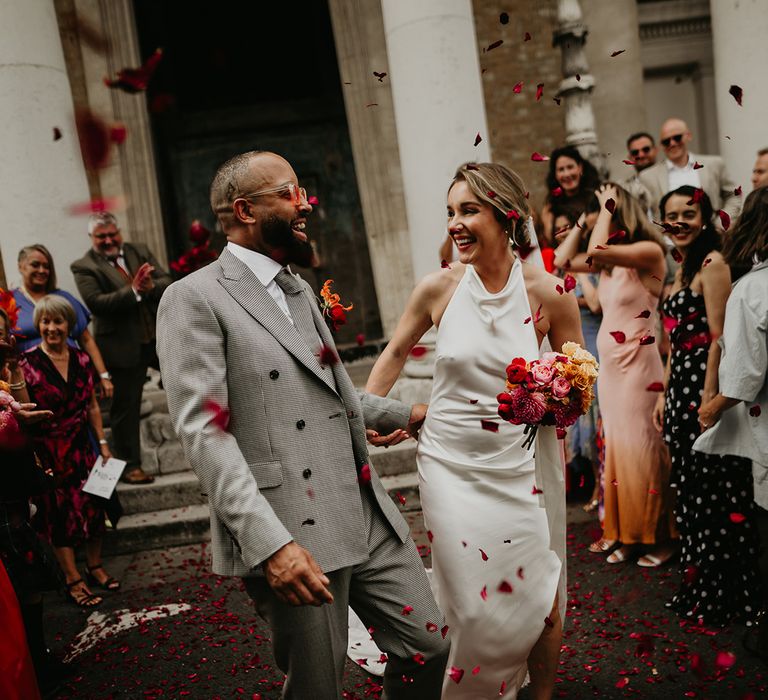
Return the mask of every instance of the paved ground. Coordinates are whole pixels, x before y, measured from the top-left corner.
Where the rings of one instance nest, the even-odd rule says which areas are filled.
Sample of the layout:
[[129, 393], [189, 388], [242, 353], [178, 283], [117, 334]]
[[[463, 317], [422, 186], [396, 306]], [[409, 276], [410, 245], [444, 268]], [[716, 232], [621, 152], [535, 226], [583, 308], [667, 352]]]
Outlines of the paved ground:
[[[256, 615], [238, 580], [218, 578], [208, 573], [207, 548], [203, 545], [115, 558], [107, 562], [110, 572], [123, 580], [123, 593], [110, 595], [97, 613], [91, 615], [88, 636], [82, 637], [89, 616], [52, 594], [47, 601], [47, 628], [53, 649], [73, 654], [79, 671], [55, 698], [118, 698], [247, 698], [251, 700], [278, 698], [282, 677], [274, 666], [266, 629]], [[743, 627], [720, 630], [689, 625], [668, 614], [663, 604], [674, 588], [675, 569], [644, 570], [632, 564], [611, 566], [585, 548], [598, 533], [595, 522], [574, 506], [569, 508], [569, 587], [568, 618], [557, 687], [557, 698], [731, 698], [747, 700], [768, 695], [768, 668], [748, 656], [739, 645]], [[347, 698], [380, 697], [377, 681], [351, 663], [347, 664]], [[418, 511], [407, 515], [426, 562], [430, 561], [428, 545]], [[717, 668], [718, 653], [735, 654], [731, 669]], [[721, 654], [721, 663], [732, 658]]]

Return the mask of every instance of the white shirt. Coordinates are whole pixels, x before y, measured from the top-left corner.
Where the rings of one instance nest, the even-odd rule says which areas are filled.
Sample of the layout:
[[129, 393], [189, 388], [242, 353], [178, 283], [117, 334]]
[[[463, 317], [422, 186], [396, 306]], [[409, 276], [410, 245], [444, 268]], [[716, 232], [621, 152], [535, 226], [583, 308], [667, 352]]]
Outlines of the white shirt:
[[229, 241], [226, 248], [247, 266], [256, 276], [291, 322], [293, 322], [284, 292], [274, 279], [279, 272], [284, 267], [271, 258], [262, 254]]
[[701, 189], [701, 181], [698, 171], [693, 168], [693, 164], [696, 162], [694, 156], [689, 151], [687, 164], [682, 167], [678, 167], [670, 160], [664, 160], [668, 171], [669, 187], [670, 192], [682, 186], [687, 185]]

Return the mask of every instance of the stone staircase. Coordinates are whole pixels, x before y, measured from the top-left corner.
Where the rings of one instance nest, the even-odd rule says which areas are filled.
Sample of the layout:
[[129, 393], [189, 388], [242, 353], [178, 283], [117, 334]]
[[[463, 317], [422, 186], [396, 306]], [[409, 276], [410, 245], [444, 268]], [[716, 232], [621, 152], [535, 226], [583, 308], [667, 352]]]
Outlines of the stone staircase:
[[[146, 472], [155, 476], [155, 483], [148, 485], [134, 485], [119, 483], [117, 489], [124, 511], [117, 528], [108, 530], [104, 540], [104, 552], [106, 556], [201, 542], [209, 540], [209, 511], [206, 497], [201, 495], [199, 482], [186, 461], [171, 424], [164, 392], [156, 388], [145, 389], [144, 398], [152, 403], [152, 413], [141, 420], [142, 457], [143, 467]], [[394, 501], [403, 512], [420, 509], [415, 460], [416, 442], [410, 440], [390, 448], [370, 448], [372, 463]], [[371, 366], [369, 362], [359, 366], [357, 362], [350, 366], [350, 373], [357, 386], [363, 385]], [[403, 392], [410, 400], [413, 389], [409, 388]]]

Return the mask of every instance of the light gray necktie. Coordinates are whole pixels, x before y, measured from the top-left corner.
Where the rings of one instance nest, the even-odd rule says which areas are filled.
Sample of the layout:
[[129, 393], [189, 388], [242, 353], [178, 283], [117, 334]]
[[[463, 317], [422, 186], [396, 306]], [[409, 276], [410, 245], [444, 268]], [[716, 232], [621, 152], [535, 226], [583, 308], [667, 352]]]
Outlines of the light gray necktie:
[[286, 296], [286, 300], [295, 327], [313, 352], [317, 351], [320, 343], [318, 333], [313, 320], [311, 309], [303, 292], [303, 288], [298, 278], [283, 267], [274, 279]]

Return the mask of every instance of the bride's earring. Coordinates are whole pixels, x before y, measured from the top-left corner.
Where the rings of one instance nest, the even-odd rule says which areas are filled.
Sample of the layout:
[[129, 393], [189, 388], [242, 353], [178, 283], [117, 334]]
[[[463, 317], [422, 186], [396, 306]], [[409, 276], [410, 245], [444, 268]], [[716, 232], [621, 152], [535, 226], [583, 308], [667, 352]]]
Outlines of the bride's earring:
[[510, 228], [506, 230], [507, 235], [511, 242], [514, 247], [519, 248], [519, 245], [515, 237], [515, 233], [514, 232], [515, 227], [511, 226]]

